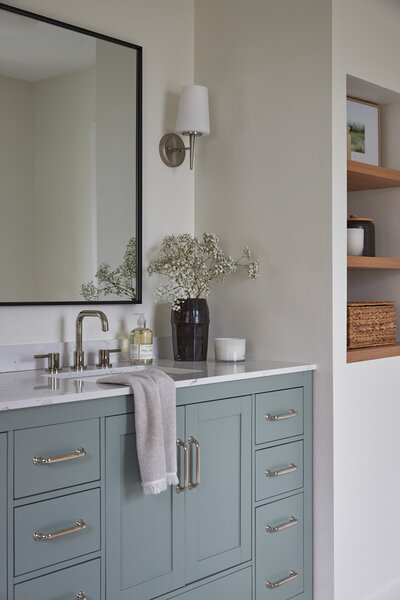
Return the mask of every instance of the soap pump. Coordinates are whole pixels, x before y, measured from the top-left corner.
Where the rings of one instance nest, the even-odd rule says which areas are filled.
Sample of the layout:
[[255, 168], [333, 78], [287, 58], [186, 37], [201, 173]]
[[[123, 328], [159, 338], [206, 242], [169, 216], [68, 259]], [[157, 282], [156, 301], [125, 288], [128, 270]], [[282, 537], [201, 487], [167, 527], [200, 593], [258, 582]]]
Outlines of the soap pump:
[[151, 364], [153, 361], [153, 334], [152, 330], [146, 328], [146, 322], [144, 313], [136, 313], [138, 316], [137, 323], [137, 327], [130, 332], [130, 359], [133, 364]]

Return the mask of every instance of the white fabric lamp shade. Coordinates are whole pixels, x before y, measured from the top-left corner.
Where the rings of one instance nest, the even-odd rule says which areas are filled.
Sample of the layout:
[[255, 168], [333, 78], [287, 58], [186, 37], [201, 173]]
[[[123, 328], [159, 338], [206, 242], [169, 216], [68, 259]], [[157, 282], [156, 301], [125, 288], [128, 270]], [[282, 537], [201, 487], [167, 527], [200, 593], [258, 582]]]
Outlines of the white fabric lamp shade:
[[182, 88], [179, 105], [175, 129], [178, 133], [197, 132], [198, 134], [207, 135], [210, 133], [209, 111], [208, 94], [208, 87], [197, 85], [187, 85]]

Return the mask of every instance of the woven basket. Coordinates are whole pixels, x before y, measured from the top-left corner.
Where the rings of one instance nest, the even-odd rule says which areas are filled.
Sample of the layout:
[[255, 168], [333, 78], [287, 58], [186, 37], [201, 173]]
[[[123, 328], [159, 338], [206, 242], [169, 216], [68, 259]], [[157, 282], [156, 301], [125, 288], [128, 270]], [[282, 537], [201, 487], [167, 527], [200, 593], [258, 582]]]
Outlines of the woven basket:
[[396, 307], [394, 302], [370, 302], [366, 303], [356, 302], [350, 302], [347, 306], [347, 348], [358, 348], [391, 345], [395, 344], [396, 336]]

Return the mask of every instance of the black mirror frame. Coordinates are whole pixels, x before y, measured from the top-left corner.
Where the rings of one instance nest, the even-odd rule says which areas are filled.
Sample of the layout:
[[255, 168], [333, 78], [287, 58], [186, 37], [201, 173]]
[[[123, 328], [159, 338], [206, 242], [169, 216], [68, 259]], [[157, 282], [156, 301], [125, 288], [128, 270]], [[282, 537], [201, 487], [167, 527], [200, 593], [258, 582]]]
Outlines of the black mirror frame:
[[142, 60], [143, 48], [141, 46], [70, 24], [8, 5], [0, 2], [0, 9], [44, 22], [59, 27], [134, 49], [137, 51], [137, 78], [136, 101], [136, 187], [135, 191], [136, 205], [136, 300], [90, 301], [69, 301], [39, 302], [0, 302], [0, 306], [29, 306], [52, 305], [89, 305], [138, 304], [142, 304], [142, 93], [142, 72], [143, 58]]

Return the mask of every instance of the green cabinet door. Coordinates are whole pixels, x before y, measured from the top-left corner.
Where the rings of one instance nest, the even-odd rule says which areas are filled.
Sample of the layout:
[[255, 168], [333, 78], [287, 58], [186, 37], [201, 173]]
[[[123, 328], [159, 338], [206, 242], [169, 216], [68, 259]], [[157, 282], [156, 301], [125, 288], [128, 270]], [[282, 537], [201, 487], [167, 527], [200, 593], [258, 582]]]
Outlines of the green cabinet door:
[[194, 438], [200, 444], [197, 450], [195, 443], [190, 444], [191, 481], [196, 484], [196, 451], [200, 451], [200, 485], [185, 492], [186, 506], [186, 582], [188, 583], [218, 572], [251, 559], [251, 396], [244, 396], [186, 406], [186, 439]]
[[0, 600], [7, 600], [7, 442], [7, 434], [1, 434], [0, 437]]
[[[184, 493], [177, 494], [174, 486], [159, 495], [143, 495], [136, 450], [136, 440], [133, 414], [106, 418], [106, 597], [115, 600], [148, 600], [184, 585]], [[177, 436], [183, 439], [184, 427], [184, 408], [177, 408]]]

